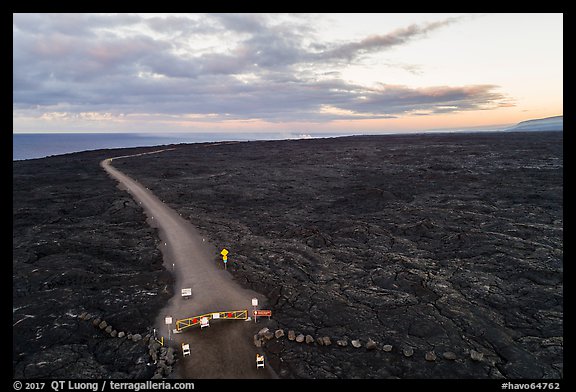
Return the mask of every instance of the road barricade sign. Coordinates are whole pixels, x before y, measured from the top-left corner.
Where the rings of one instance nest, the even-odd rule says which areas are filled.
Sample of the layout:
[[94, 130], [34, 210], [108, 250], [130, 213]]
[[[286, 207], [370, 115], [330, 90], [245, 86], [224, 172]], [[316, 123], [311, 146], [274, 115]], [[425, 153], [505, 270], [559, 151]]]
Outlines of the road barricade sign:
[[184, 288], [182, 289], [181, 290], [181, 294], [184, 299], [187, 299], [191, 297], [192, 295], [192, 289], [190, 288]]
[[270, 310], [254, 310], [253, 313], [254, 316], [258, 316], [261, 317], [265, 316], [267, 317], [271, 317], [272, 313], [272, 311]]
[[262, 355], [256, 354], [256, 360], [257, 368], [264, 368], [264, 356]]
[[239, 310], [225, 311], [209, 313], [205, 314], [177, 320], [176, 323], [176, 328], [179, 332], [187, 328], [200, 324], [202, 329], [202, 319], [204, 318], [207, 320], [219, 319], [242, 320], [246, 320], [248, 317], [248, 310], [244, 309], [245, 310]]
[[267, 317], [270, 319], [272, 312], [271, 310], [253, 310], [253, 314], [255, 322], [257, 321], [257, 317]]

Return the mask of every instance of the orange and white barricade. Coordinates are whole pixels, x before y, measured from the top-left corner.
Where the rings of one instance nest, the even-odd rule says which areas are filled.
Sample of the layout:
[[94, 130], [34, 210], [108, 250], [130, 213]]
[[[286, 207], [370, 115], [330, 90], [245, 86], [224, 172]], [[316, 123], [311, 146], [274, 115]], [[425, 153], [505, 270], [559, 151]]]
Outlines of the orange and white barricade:
[[256, 360], [257, 368], [264, 368], [264, 356], [262, 355], [256, 354]]

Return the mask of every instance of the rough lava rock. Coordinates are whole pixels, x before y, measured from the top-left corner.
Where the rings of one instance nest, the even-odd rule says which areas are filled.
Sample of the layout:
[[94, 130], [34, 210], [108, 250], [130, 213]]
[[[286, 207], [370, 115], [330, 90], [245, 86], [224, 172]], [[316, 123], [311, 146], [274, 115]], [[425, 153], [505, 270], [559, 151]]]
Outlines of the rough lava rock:
[[369, 136], [325, 139], [183, 145], [165, 153], [119, 162], [119, 168], [139, 180], [197, 225], [216, 246], [225, 246], [236, 254], [237, 263], [231, 263], [229, 270], [240, 283], [267, 296], [279, 327], [332, 338], [336, 341], [349, 336], [374, 338], [398, 347], [411, 347], [423, 356], [433, 346], [437, 351], [466, 353], [473, 349], [484, 354], [484, 360], [436, 361], [423, 367], [417, 356], [404, 357], [401, 351], [378, 357], [374, 351], [319, 348], [304, 355], [301, 347], [289, 343], [278, 353], [267, 353], [286, 365], [291, 377], [320, 378], [368, 378], [387, 377], [412, 378], [562, 378], [563, 346], [544, 346], [545, 341], [563, 338], [563, 132], [536, 132], [532, 133], [496, 133]]
[[[240, 284], [266, 295], [276, 328], [292, 331], [292, 339], [273, 341], [263, 349], [270, 362], [279, 365], [279, 374], [287, 378], [560, 378], [563, 371], [563, 264], [563, 136], [562, 132], [498, 133], [485, 132], [470, 134], [389, 135], [303, 140], [215, 143], [175, 146], [175, 150], [118, 161], [114, 165], [151, 189], [154, 193], [195, 225], [218, 250], [225, 246], [235, 257], [227, 269]], [[124, 320], [147, 326], [153, 309], [162, 309], [169, 280], [162, 281], [161, 264], [154, 246], [154, 231], [145, 225], [142, 211], [93, 163], [111, 151], [79, 154], [14, 164], [14, 297], [15, 375], [40, 374], [32, 365], [44, 361], [32, 356], [36, 346], [47, 345], [69, 353], [78, 350], [96, 374], [112, 367], [112, 355], [92, 356], [78, 346], [62, 348], [75, 325], [67, 314], [91, 313], [102, 317], [120, 331], [144, 333]], [[388, 353], [341, 347], [297, 344], [294, 331], [319, 337], [328, 336], [335, 341], [373, 338], [399, 348]], [[459, 360], [425, 361], [425, 353], [459, 352]], [[87, 346], [97, 331], [91, 325], [85, 337], [69, 343]], [[472, 359], [471, 350], [484, 354], [481, 360]], [[405, 358], [401, 349], [410, 346], [413, 354]], [[126, 339], [108, 339], [121, 345]], [[122, 308], [134, 300], [137, 306]]]
[[157, 313], [171, 296], [171, 276], [163, 269], [156, 230], [148, 226], [144, 212], [127, 193], [121, 190], [98, 164], [104, 158], [137, 150], [126, 149], [77, 153], [44, 158], [13, 162], [13, 286], [13, 377], [22, 379], [45, 378], [60, 379], [127, 378], [151, 378], [155, 369], [147, 365], [149, 359], [146, 347], [114, 338], [105, 331], [109, 325], [126, 330], [144, 332], [153, 325]]

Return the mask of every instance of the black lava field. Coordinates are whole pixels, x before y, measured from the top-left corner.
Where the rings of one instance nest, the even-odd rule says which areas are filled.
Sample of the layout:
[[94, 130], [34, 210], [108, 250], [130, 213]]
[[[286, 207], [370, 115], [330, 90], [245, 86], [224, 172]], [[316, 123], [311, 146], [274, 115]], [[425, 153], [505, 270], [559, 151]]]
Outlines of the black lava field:
[[[241, 285], [266, 295], [273, 313], [271, 328], [317, 337], [329, 337], [332, 344], [297, 342], [284, 338], [267, 340], [263, 347], [272, 367], [283, 378], [563, 378], [563, 134], [559, 132], [504, 133], [391, 135], [301, 140], [209, 143], [171, 146], [174, 150], [114, 161], [114, 166], [150, 188], [158, 197], [189, 220], [219, 249], [229, 249], [227, 269]], [[13, 163], [13, 374], [17, 377], [151, 377], [147, 346], [111, 338], [76, 316], [83, 312], [105, 317], [118, 330], [149, 335], [153, 319], [172, 294], [170, 274], [163, 269], [156, 231], [148, 226], [142, 210], [97, 164], [105, 158], [155, 149], [143, 148], [87, 152]], [[221, 255], [214, 253], [214, 263], [221, 267]], [[360, 348], [350, 342], [360, 340]]]

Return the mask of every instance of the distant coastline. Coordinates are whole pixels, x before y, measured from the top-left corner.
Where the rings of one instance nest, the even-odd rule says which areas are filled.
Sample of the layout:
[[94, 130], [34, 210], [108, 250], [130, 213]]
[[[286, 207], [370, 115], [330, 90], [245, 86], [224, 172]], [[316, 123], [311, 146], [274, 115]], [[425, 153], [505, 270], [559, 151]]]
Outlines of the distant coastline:
[[13, 161], [40, 158], [57, 155], [93, 150], [136, 147], [143, 147], [187, 143], [202, 143], [209, 142], [304, 139], [356, 136], [364, 135], [368, 136], [401, 134], [406, 135], [417, 134], [500, 132], [547, 131], [563, 131], [563, 115], [539, 119], [526, 120], [512, 126], [500, 126], [404, 131], [361, 132], [319, 133], [312, 134], [307, 131], [256, 133], [223, 133], [219, 132], [189, 133], [180, 132], [152, 133], [20, 133], [13, 133]]
[[166, 135], [131, 133], [28, 133], [22, 134], [14, 133], [13, 138], [13, 161], [40, 158], [56, 155], [93, 150], [130, 147], [141, 147], [180, 143], [189, 143], [209, 141], [209, 136], [205, 134], [170, 134]]
[[556, 116], [539, 119], [535, 119], [523, 121], [514, 126], [510, 128], [506, 128], [505, 131], [563, 131], [563, 115], [559, 115], [561, 116]]
[[[187, 143], [199, 143], [228, 141], [232, 140], [237, 141], [272, 140], [312, 138], [312, 136], [299, 133], [290, 134], [286, 133], [197, 133], [182, 133], [166, 132], [165, 134], [155, 133], [82, 133], [13, 133], [13, 161], [42, 158], [50, 156], [79, 152], [104, 149], [142, 147]], [[319, 137], [331, 137], [343, 135], [324, 134]]]

